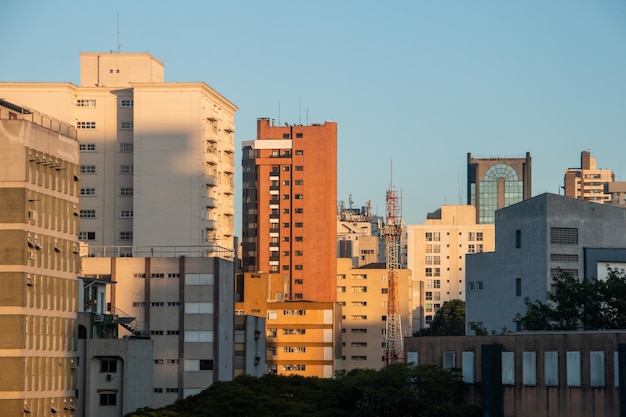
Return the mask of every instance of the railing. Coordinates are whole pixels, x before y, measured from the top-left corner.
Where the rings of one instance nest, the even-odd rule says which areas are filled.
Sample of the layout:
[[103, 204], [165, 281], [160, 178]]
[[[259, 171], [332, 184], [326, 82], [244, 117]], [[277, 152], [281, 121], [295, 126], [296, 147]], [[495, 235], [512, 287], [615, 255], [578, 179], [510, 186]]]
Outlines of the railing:
[[191, 257], [215, 257], [230, 260], [234, 259], [234, 250], [229, 248], [223, 247], [216, 244], [201, 246], [95, 246], [81, 245], [81, 257], [178, 257], [182, 256]]

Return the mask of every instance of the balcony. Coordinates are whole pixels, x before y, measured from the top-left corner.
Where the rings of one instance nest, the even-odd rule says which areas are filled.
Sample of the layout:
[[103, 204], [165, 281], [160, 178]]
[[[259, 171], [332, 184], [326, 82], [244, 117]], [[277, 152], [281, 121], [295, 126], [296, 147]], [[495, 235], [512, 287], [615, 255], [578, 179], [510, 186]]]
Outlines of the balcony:
[[211, 219], [207, 219], [205, 222], [206, 225], [206, 229], [211, 230], [217, 230], [217, 223], [216, 221]]
[[213, 187], [217, 186], [217, 180], [214, 176], [209, 174], [205, 174], [205, 182], [208, 187]]
[[217, 206], [217, 202], [215, 198], [211, 197], [205, 197], [205, 204], [207, 208], [216, 208]]

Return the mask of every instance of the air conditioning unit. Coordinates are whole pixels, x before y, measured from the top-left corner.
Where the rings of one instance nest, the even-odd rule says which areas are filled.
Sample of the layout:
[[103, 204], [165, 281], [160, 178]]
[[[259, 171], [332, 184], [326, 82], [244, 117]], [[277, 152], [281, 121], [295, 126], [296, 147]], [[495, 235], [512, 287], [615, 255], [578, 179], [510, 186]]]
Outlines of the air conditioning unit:
[[103, 322], [104, 320], [104, 315], [102, 314], [96, 314], [94, 317], [94, 322]]

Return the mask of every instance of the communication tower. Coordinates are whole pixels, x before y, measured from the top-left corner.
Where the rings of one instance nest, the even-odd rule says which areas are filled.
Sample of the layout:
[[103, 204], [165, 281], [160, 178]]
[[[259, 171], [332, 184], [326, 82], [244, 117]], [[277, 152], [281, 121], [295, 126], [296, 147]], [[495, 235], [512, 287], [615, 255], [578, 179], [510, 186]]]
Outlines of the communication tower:
[[403, 344], [398, 289], [398, 271], [401, 267], [400, 259], [401, 253], [402, 230], [401, 207], [401, 198], [391, 184], [389, 189], [386, 193], [386, 223], [382, 231], [385, 238], [386, 246], [386, 259], [387, 269], [388, 293], [386, 331], [386, 337], [385, 366], [403, 361]]

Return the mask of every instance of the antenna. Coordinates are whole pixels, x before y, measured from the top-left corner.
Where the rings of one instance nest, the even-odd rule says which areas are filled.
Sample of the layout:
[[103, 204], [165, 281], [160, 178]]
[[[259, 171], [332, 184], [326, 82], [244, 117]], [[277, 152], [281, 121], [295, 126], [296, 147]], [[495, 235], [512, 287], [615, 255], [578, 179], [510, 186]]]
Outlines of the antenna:
[[297, 122], [301, 125], [302, 124], [301, 119], [301, 97], [299, 100], [299, 122]]
[[280, 125], [280, 110], [281, 112], [280, 105], [280, 99], [278, 102], [278, 125]]
[[306, 125], [310, 124], [309, 123], [309, 121], [308, 114], [309, 110], [307, 108], [306, 113]]
[[119, 19], [119, 10], [117, 13], [117, 52], [119, 53], [121, 52], [120, 33], [120, 29], [119, 31], [120, 26]]

